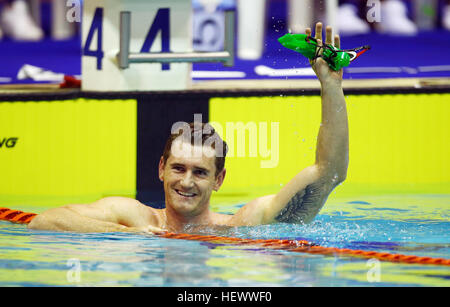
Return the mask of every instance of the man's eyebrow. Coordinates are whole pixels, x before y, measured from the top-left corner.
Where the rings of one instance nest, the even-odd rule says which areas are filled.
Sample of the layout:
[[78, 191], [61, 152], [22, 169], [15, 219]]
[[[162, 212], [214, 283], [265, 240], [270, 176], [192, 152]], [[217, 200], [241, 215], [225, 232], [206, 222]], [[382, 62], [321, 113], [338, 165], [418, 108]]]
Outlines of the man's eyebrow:
[[[192, 167], [196, 170], [204, 171], [208, 173], [211, 171], [206, 168], [198, 166], [197, 166]], [[182, 167], [186, 167], [186, 165], [181, 163], [178, 163], [174, 162], [176, 163], [172, 163], [171, 162], [170, 167], [175, 167], [179, 166]]]
[[199, 167], [195, 166], [194, 169], [197, 170], [203, 171], [207, 173], [211, 172], [207, 169], [202, 167]]

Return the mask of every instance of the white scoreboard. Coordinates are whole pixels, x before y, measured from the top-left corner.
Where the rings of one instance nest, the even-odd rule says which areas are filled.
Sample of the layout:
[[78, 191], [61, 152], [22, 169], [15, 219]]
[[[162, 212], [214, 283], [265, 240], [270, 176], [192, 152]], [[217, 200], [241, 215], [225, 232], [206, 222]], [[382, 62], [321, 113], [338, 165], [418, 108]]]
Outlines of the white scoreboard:
[[186, 89], [190, 83], [191, 63], [131, 63], [128, 68], [120, 69], [118, 63], [117, 56], [120, 45], [120, 12], [127, 11], [131, 13], [130, 52], [135, 53], [162, 52], [192, 52], [192, 16], [191, 0], [89, 0], [84, 2], [82, 25], [82, 89], [89, 91], [142, 91], [181, 90]]

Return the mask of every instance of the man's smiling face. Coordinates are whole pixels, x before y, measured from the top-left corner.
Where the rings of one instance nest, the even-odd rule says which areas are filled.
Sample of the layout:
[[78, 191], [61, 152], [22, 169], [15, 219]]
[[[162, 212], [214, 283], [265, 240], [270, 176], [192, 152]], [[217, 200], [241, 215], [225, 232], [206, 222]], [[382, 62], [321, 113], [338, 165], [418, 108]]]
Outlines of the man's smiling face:
[[203, 212], [208, 208], [211, 195], [213, 190], [217, 191], [220, 187], [223, 181], [225, 174], [225, 169], [216, 176], [215, 155], [215, 150], [209, 146], [192, 145], [186, 142], [175, 140], [172, 145], [172, 152], [166, 162], [161, 158], [159, 166], [159, 179], [163, 181], [166, 201], [166, 207], [172, 209], [181, 215], [188, 217], [196, 216]]

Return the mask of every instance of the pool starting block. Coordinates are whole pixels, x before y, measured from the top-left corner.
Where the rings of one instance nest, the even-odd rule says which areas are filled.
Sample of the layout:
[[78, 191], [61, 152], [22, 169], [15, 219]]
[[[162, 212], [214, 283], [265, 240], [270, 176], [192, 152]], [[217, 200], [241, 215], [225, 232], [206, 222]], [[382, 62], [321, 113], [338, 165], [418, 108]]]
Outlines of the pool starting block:
[[147, 91], [184, 90], [190, 87], [192, 62], [221, 62], [227, 66], [232, 66], [234, 62], [234, 12], [230, 11], [225, 13], [225, 35], [224, 50], [215, 52], [193, 52], [192, 23], [192, 13], [191, 0], [156, 0], [152, 1], [136, 0], [92, 0], [84, 2], [82, 26], [82, 40], [83, 44], [82, 53], [82, 89], [86, 91]]

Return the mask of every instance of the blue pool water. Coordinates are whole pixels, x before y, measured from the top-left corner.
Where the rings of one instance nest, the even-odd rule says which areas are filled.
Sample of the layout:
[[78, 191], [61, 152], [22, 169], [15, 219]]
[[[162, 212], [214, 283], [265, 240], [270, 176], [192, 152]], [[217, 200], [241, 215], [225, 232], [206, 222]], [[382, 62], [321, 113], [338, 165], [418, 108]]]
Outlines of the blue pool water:
[[[440, 286], [450, 286], [450, 268], [441, 266], [375, 262], [359, 258], [325, 256], [264, 249], [253, 246], [241, 246], [169, 239], [149, 236], [119, 233], [95, 234], [60, 233], [30, 230], [24, 226], [0, 221], [0, 286], [187, 286], [210, 287], [235, 286]], [[217, 231], [218, 235], [248, 238], [289, 238], [304, 239], [326, 246], [379, 251], [411, 255], [450, 258], [450, 195], [427, 195], [399, 196], [382, 196], [330, 200], [313, 223], [309, 225], [276, 224], [253, 227], [243, 227]], [[220, 212], [234, 212], [240, 205], [219, 205], [213, 207]], [[38, 207], [27, 211], [42, 212]]]

